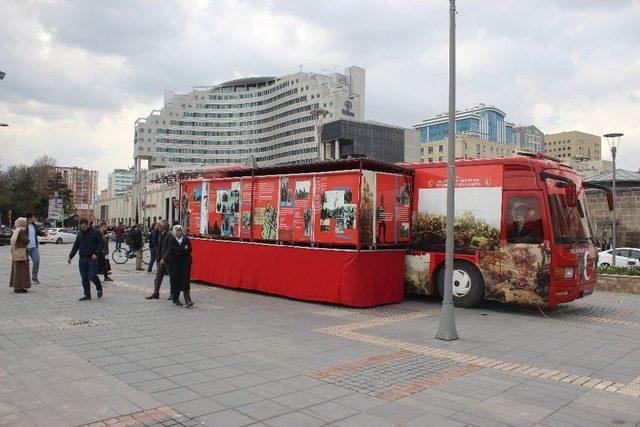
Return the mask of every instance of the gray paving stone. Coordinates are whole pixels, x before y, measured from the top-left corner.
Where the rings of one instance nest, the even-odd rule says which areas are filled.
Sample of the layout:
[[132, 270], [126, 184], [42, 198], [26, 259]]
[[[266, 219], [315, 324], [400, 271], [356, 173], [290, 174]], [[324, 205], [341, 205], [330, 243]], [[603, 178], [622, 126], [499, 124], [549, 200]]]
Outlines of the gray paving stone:
[[227, 408], [221, 404], [210, 398], [200, 398], [197, 399], [179, 403], [173, 405], [173, 408], [191, 418], [194, 418], [209, 414], [226, 410]]
[[153, 393], [150, 395], [155, 399], [166, 404], [170, 405], [190, 400], [194, 400], [203, 396], [190, 389], [186, 387], [181, 387]]
[[224, 380], [214, 380], [208, 382], [191, 385], [190, 388], [195, 391], [205, 396], [212, 396], [236, 390], [238, 388], [234, 385], [229, 383]]
[[421, 415], [425, 414], [427, 411], [411, 406], [396, 402], [389, 402], [370, 409], [366, 412], [372, 415], [378, 416], [394, 423], [400, 424]]
[[239, 412], [232, 409], [230, 409], [203, 416], [197, 419], [200, 422], [206, 426], [217, 427], [230, 427], [250, 425], [255, 423], [255, 420]]
[[329, 422], [332, 422], [347, 418], [360, 412], [360, 411], [338, 404], [333, 401], [331, 402], [326, 402], [303, 409], [301, 412], [319, 419], [325, 420]]
[[270, 400], [262, 400], [260, 401], [237, 407], [236, 410], [256, 420], [264, 420], [282, 415], [293, 411], [291, 408]]
[[251, 403], [257, 402], [264, 399], [260, 396], [254, 393], [244, 390], [236, 390], [212, 396], [214, 399], [222, 404], [227, 407], [233, 408]]
[[171, 389], [180, 387], [180, 385], [168, 379], [164, 378], [160, 378], [155, 380], [147, 381], [134, 384], [135, 387], [140, 390], [147, 393], [152, 393]]
[[293, 412], [288, 414], [287, 414], [264, 421], [264, 423], [270, 426], [275, 427], [282, 427], [301, 426], [310, 427], [321, 426], [327, 423], [326, 422], [315, 418], [305, 414], [298, 412]]
[[[198, 309], [190, 311], [175, 309], [164, 301], [150, 302], [143, 298], [151, 289], [153, 277], [133, 271], [133, 265], [116, 266], [114, 275], [119, 281], [107, 286], [104, 300], [79, 305], [77, 299], [80, 289], [76, 267], [66, 268], [66, 247], [42, 246], [42, 283], [50, 281], [56, 286], [34, 288], [27, 298], [16, 299], [9, 291], [0, 295], [0, 424], [41, 424], [43, 414], [51, 414], [51, 424], [82, 425], [125, 413], [170, 405], [187, 414], [196, 414], [217, 425], [250, 422], [260, 425], [322, 425], [344, 415], [335, 425], [443, 425], [461, 423], [472, 425], [512, 424], [521, 425], [635, 425], [640, 419], [638, 399], [616, 393], [590, 390], [580, 386], [485, 368], [391, 402], [310, 377], [308, 373], [396, 350], [320, 333], [316, 329], [358, 321], [384, 318], [411, 310], [439, 309], [438, 301], [419, 299], [373, 310], [330, 309], [347, 313], [343, 317], [316, 313], [328, 309], [316, 304], [192, 284]], [[494, 355], [499, 359], [594, 376], [624, 383], [640, 375], [640, 328], [587, 320], [585, 316], [611, 316], [640, 323], [640, 296], [601, 293], [548, 312], [550, 316], [578, 324], [595, 326], [599, 331], [623, 332], [634, 339], [553, 322], [526, 308], [489, 304], [478, 310], [456, 311], [461, 340], [449, 344], [432, 338], [439, 319], [435, 316], [386, 324], [362, 330], [364, 334], [477, 355]], [[395, 387], [412, 378], [404, 369], [424, 369], [410, 363], [420, 358], [406, 357], [400, 362], [363, 367], [360, 376], [348, 371], [334, 381], [349, 379], [354, 387], [384, 387], [384, 378], [400, 378]], [[244, 407], [258, 418], [271, 416], [260, 423], [239, 410], [227, 411], [228, 407]], [[8, 265], [9, 253], [5, 247], [0, 248], [0, 265]], [[74, 326], [69, 321], [86, 320], [92, 326]], [[9, 273], [0, 267], [0, 279], [6, 283]], [[177, 341], [175, 329], [190, 331]]]
[[121, 374], [115, 375], [118, 379], [130, 384], [142, 382], [161, 378], [161, 376], [151, 370], [138, 370], [140, 371], [129, 372]]

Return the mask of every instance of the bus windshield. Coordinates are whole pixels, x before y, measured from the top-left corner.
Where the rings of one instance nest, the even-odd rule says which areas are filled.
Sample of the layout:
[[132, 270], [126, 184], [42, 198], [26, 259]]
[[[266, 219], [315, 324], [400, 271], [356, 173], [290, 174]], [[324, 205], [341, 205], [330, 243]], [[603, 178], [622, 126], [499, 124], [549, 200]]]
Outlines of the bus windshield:
[[556, 193], [548, 195], [554, 239], [556, 244], [563, 245], [581, 243], [587, 243], [591, 240], [590, 225], [587, 216], [584, 195], [578, 197], [577, 206], [568, 207], [565, 194]]

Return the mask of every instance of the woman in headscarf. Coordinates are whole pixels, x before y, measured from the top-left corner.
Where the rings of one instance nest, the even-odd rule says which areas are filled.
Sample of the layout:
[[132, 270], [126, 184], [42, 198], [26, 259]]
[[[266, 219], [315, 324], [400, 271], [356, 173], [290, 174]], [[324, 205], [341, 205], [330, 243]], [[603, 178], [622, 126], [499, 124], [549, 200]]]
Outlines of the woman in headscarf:
[[192, 260], [191, 256], [192, 248], [189, 238], [184, 233], [183, 228], [179, 225], [175, 225], [172, 230], [172, 236], [168, 238], [167, 248], [162, 258], [168, 265], [169, 269], [171, 292], [173, 299], [173, 303], [178, 306], [184, 305], [180, 301], [180, 292], [183, 292], [186, 307], [194, 306], [190, 296], [190, 272]]
[[21, 217], [14, 222], [15, 227], [10, 241], [11, 245], [12, 259], [12, 267], [10, 279], [10, 287], [14, 288], [14, 293], [26, 293], [27, 289], [31, 287], [31, 281], [29, 269], [29, 259], [26, 253], [26, 248], [29, 242], [29, 238], [27, 228], [27, 218]]

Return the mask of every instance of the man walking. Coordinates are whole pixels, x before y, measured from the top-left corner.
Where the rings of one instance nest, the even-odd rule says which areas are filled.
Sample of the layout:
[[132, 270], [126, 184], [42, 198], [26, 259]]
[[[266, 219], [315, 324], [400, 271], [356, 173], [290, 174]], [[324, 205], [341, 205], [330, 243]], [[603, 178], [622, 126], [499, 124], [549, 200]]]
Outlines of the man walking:
[[84, 297], [80, 298], [79, 301], [86, 301], [91, 300], [90, 280], [94, 283], [97, 291], [97, 297], [101, 298], [103, 294], [102, 286], [97, 274], [98, 260], [98, 256], [103, 253], [103, 239], [101, 233], [92, 226], [91, 228], [87, 219], [82, 218], [79, 222], [80, 231], [77, 235], [72, 249], [69, 255], [68, 261], [69, 265], [76, 253], [79, 253], [79, 267], [84, 293]]
[[144, 244], [142, 232], [142, 224], [135, 224], [132, 229], [130, 233], [129, 239], [130, 241], [129, 245], [131, 250], [135, 252], [136, 258], [136, 270], [143, 271], [142, 264], [142, 251]]
[[44, 235], [44, 233], [40, 231], [35, 223], [36, 219], [34, 213], [27, 213], [27, 230], [29, 239], [29, 243], [27, 245], [27, 252], [32, 262], [32, 268], [31, 281], [35, 284], [39, 284], [38, 276], [40, 260], [38, 236]]
[[118, 226], [115, 229], [115, 239], [116, 245], [115, 249], [118, 250], [120, 249], [123, 241], [125, 232], [122, 222], [120, 222]]
[[159, 227], [160, 229], [160, 223], [158, 222], [153, 224], [151, 233], [150, 234], [149, 239], [150, 261], [147, 268], [147, 272], [151, 274], [153, 267], [154, 262], [155, 264], [155, 257], [156, 259], [155, 253], [157, 246], [157, 241], [160, 234]]
[[[162, 258], [163, 253], [166, 251], [168, 239], [171, 235], [168, 222], [166, 220], [162, 220], [157, 225], [158, 236], [157, 237], [157, 242], [155, 248], [155, 257], [150, 260], [150, 262], [156, 262], [157, 266], [154, 284], [154, 290], [152, 294], [145, 299], [159, 299], [159, 291], [164, 277], [168, 272], [167, 264], [165, 262]], [[172, 299], [170, 294], [169, 299]]]

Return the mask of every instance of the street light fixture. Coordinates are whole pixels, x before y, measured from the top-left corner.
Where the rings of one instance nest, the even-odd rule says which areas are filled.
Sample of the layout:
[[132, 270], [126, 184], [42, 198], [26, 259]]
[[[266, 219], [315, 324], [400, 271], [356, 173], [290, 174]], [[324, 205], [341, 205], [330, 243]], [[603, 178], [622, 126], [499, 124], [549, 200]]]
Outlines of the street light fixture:
[[617, 152], [623, 133], [609, 133], [604, 135], [607, 140], [611, 152], [613, 165], [612, 184], [613, 207], [612, 214], [612, 240], [611, 244], [612, 248], [612, 265], [616, 267], [616, 245], [617, 241], [616, 236], [616, 208], [617, 210], [616, 201], [616, 158]]
[[329, 111], [325, 109], [319, 108], [311, 111], [310, 114], [311, 116], [315, 117], [316, 125], [317, 138], [318, 148], [318, 160], [323, 160], [322, 155], [323, 153], [321, 149], [321, 133], [323, 125], [323, 121], [329, 113]]
[[447, 190], [447, 210], [445, 257], [445, 273], [443, 291], [443, 301], [436, 338], [449, 341], [458, 339], [455, 322], [453, 297], [452, 292], [453, 284], [454, 240], [455, 196], [455, 91], [455, 18], [456, 13], [455, 0], [450, 0], [449, 49], [449, 119], [448, 142], [448, 167]]
[[7, 127], [10, 126], [6, 123], [0, 123], [0, 127]]

